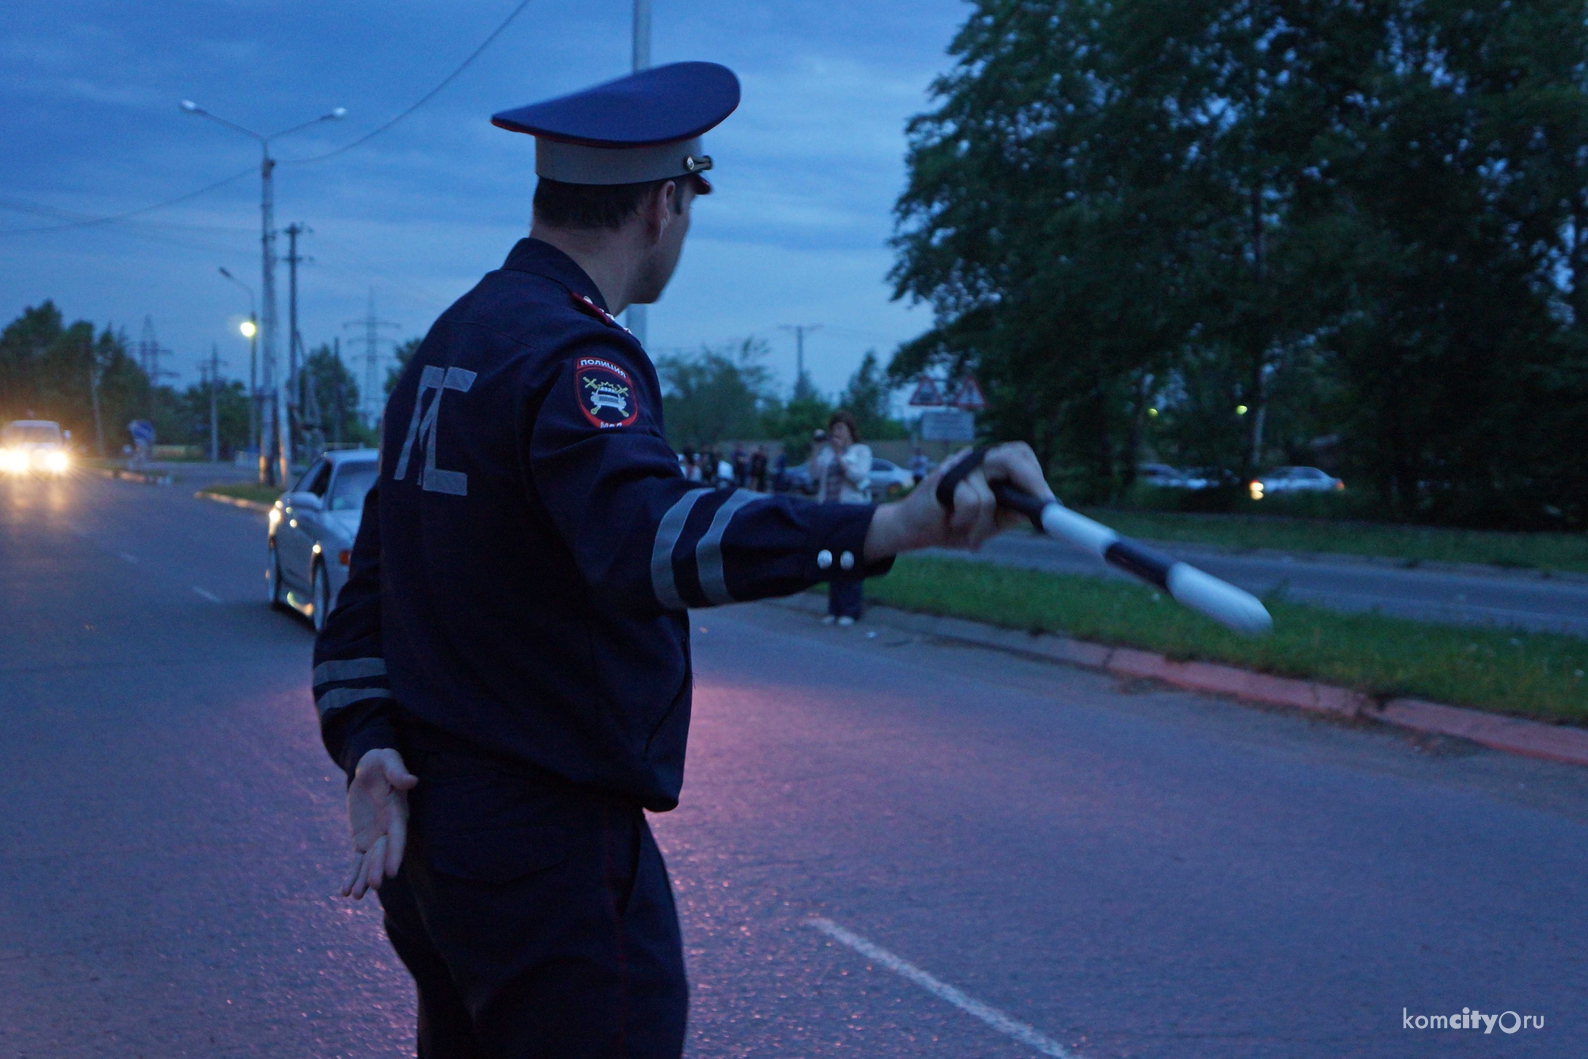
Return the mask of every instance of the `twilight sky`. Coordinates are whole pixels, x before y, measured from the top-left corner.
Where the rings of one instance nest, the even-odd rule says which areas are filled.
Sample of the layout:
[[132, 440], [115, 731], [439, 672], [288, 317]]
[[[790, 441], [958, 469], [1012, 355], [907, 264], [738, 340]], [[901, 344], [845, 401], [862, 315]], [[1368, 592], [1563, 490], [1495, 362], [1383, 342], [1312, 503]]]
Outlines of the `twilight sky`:
[[[619, 76], [629, 67], [630, 0], [535, 1], [469, 69], [418, 112], [361, 147], [320, 163], [290, 164], [349, 142], [408, 107], [455, 68], [517, 4], [517, 0], [311, 4], [302, 0], [156, 0], [138, 5], [97, 0], [14, 0], [0, 9], [0, 310], [5, 320], [50, 297], [68, 316], [124, 326], [136, 341], [147, 314], [185, 385], [215, 342], [231, 376], [247, 376], [247, 348], [234, 326], [247, 313], [247, 295], [216, 274], [221, 264], [259, 291], [257, 144], [178, 108], [185, 98], [245, 127], [270, 134], [344, 105], [350, 115], [275, 142], [277, 227], [299, 220], [314, 229], [300, 250], [315, 259], [300, 272], [300, 329], [310, 347], [342, 335], [344, 357], [372, 286], [379, 316], [402, 325], [384, 332], [402, 338], [423, 334], [437, 314], [500, 260], [527, 228], [533, 184], [533, 140], [490, 127], [489, 114]], [[927, 106], [928, 81], [948, 66], [945, 48], [970, 9], [960, 0], [717, 2], [654, 0], [654, 63], [704, 58], [733, 67], [745, 87], [741, 108], [706, 140], [718, 194], [699, 202], [683, 264], [663, 300], [649, 311], [652, 354], [758, 334], [774, 347], [769, 363], [785, 386], [793, 382], [794, 340], [778, 324], [823, 323], [807, 341], [807, 365], [818, 388], [837, 391], [870, 346], [882, 355], [929, 325], [928, 313], [889, 299], [891, 207], [903, 185], [904, 123]], [[18, 230], [136, 210], [246, 171], [249, 175], [189, 201], [122, 222], [29, 233]], [[277, 273], [285, 350], [286, 268]]]

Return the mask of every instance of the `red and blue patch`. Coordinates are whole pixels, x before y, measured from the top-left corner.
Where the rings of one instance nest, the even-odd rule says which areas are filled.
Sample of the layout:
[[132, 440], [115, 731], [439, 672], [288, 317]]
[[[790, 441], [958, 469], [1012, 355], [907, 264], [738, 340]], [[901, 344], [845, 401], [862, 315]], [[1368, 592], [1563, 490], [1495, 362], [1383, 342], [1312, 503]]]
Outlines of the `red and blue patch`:
[[611, 360], [595, 357], [581, 357], [576, 361], [574, 377], [580, 409], [593, 426], [603, 429], [632, 426], [638, 418], [639, 408], [635, 388], [629, 374]]

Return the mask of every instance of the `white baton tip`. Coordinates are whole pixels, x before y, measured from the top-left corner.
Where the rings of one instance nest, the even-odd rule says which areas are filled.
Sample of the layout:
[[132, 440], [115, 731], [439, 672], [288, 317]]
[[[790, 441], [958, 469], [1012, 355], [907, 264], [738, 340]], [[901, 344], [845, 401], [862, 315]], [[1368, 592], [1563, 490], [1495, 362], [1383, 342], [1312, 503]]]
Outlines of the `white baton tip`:
[[1170, 569], [1166, 578], [1168, 591], [1179, 602], [1238, 632], [1248, 635], [1262, 635], [1272, 631], [1272, 619], [1263, 604], [1254, 596], [1181, 561]]

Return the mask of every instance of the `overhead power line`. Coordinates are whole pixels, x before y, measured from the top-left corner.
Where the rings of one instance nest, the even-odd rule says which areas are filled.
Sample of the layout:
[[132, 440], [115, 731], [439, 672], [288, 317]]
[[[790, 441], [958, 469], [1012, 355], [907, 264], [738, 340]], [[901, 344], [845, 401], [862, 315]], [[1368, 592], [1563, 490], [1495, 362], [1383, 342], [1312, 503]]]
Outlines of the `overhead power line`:
[[326, 160], [351, 150], [393, 127], [429, 102], [467, 69], [508, 27], [530, 4], [533, 0], [523, 0], [458, 67], [431, 90], [408, 108], [377, 128], [348, 144], [325, 153], [300, 159], [284, 159], [281, 164], [304, 164]]
[[[280, 160], [279, 164], [305, 164], [327, 160], [352, 150], [393, 127], [428, 103], [478, 59], [484, 52], [533, 1], [522, 0], [513, 10], [460, 65], [417, 101], [388, 121], [348, 144], [325, 153], [305, 158]], [[91, 218], [59, 224], [20, 229], [0, 230], [0, 236], [56, 231], [109, 223], [170, 207], [203, 195], [257, 172], [257, 166], [250, 167], [216, 182], [168, 200], [105, 217]]]

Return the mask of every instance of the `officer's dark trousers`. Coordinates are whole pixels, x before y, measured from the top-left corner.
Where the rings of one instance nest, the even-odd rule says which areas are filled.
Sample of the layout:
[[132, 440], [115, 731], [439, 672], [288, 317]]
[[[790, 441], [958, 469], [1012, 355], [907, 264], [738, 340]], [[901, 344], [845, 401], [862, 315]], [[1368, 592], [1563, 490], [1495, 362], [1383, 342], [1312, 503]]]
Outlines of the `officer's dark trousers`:
[[849, 617], [857, 620], [862, 616], [864, 581], [858, 578], [845, 578], [835, 577], [829, 583], [829, 613], [835, 617]]
[[411, 837], [401, 874], [380, 889], [389, 939], [416, 981], [419, 1004], [418, 1055], [423, 1059], [584, 1059], [588, 1057], [676, 1058], [681, 1055], [687, 1014], [687, 992], [677, 917], [665, 867], [638, 804], [552, 785], [491, 760], [419, 739], [405, 726], [403, 753], [420, 783], [411, 794]]

